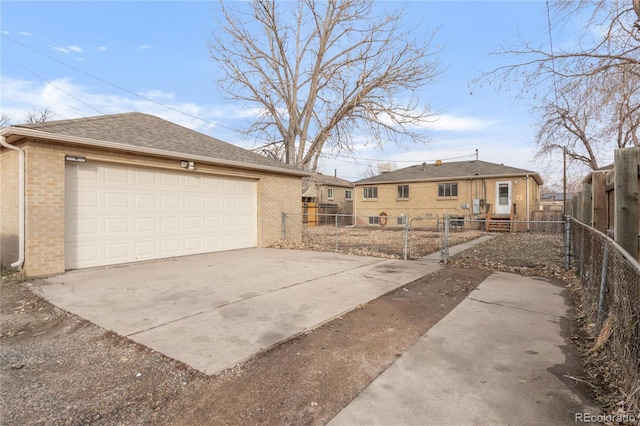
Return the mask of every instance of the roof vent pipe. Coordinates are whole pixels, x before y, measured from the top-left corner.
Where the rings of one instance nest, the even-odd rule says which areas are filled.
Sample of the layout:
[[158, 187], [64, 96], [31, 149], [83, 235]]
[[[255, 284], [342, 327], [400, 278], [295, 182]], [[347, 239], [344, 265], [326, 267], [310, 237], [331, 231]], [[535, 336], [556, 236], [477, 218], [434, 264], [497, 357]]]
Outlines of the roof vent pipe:
[[19, 213], [19, 251], [18, 258], [15, 262], [11, 264], [11, 267], [16, 268], [21, 268], [24, 262], [25, 254], [25, 190], [24, 192], [25, 184], [25, 155], [24, 150], [16, 146], [7, 143], [4, 135], [0, 135], [0, 145], [4, 147], [18, 152], [19, 158], [19, 183], [18, 187]]
[[422, 165], [422, 171], [425, 172], [426, 170], [427, 163], [425, 162], [423, 162]]

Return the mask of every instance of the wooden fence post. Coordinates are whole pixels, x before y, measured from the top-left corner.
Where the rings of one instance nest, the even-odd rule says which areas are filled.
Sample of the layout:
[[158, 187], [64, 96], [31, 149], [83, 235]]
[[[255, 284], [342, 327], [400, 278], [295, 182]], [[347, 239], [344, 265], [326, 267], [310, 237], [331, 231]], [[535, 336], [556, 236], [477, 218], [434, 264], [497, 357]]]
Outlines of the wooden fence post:
[[614, 240], [619, 244], [630, 254], [635, 258], [638, 258], [638, 231], [639, 223], [638, 214], [639, 210], [638, 205], [638, 148], [623, 148], [614, 150], [614, 162], [615, 184], [614, 198], [615, 198]]
[[582, 200], [583, 194], [584, 193], [580, 192], [576, 194], [575, 194], [573, 199], [574, 217], [579, 221], [583, 223], [584, 223], [584, 219], [582, 211], [582, 207], [583, 205]]
[[582, 214], [583, 218], [582, 222], [588, 226], [592, 226], [592, 185], [585, 183], [582, 186]]
[[592, 217], [593, 227], [599, 231], [604, 233], [606, 231], [607, 221], [607, 204], [606, 181], [606, 173], [600, 172], [594, 172], [592, 176], [592, 190], [593, 194], [592, 205]]

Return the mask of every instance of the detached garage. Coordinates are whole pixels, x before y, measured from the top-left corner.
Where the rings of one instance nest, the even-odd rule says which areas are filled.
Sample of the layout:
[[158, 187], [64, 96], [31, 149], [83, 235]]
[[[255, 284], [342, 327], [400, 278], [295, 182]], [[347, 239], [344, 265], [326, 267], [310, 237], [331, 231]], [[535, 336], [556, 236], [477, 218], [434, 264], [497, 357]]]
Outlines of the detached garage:
[[129, 113], [3, 128], [0, 150], [0, 235], [2, 267], [21, 267], [27, 275], [43, 275], [59, 273], [65, 270], [110, 265], [234, 249], [269, 246], [280, 238], [281, 213], [299, 210], [301, 179], [306, 173], [273, 160], [150, 115]]

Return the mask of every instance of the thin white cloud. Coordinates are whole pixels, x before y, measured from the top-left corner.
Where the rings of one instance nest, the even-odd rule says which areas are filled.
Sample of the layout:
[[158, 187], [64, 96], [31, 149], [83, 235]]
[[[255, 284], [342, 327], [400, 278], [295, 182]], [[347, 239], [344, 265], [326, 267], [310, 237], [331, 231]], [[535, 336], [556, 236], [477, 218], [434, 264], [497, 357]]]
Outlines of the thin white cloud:
[[97, 50], [101, 52], [104, 52], [108, 50], [109, 49], [105, 46], [101, 46], [97, 47]]
[[164, 92], [160, 90], [148, 90], [150, 91], [142, 92], [138, 92], [139, 95], [147, 98], [156, 99], [175, 99], [175, 94], [171, 93]]
[[[48, 109], [54, 113], [54, 119], [67, 119], [105, 114], [112, 114], [136, 111], [158, 116], [175, 123], [210, 135], [229, 142], [239, 139], [235, 132], [216, 125], [217, 117], [227, 122], [238, 117], [228, 114], [233, 113], [234, 109], [213, 105], [198, 105], [193, 103], [175, 102], [172, 94], [158, 90], [146, 92], [142, 96], [151, 94], [157, 97], [144, 96], [150, 99], [144, 99], [129, 95], [120, 95], [95, 92], [88, 88], [74, 83], [71, 78], [60, 78], [45, 84], [38, 82], [14, 79], [3, 76], [0, 80], [0, 91], [3, 100], [2, 107], [3, 113], [8, 114], [16, 123], [22, 120], [28, 111]], [[208, 121], [204, 121], [194, 117], [202, 117]]]
[[463, 117], [444, 114], [438, 116], [432, 121], [425, 123], [423, 127], [436, 131], [470, 131], [483, 130], [496, 121], [494, 121], [468, 117]]
[[152, 46], [151, 45], [143, 44], [145, 45], [141, 45], [138, 47], [142, 50], [148, 50], [152, 48]]
[[83, 50], [81, 47], [73, 45], [69, 45], [65, 47], [57, 46], [51, 46], [52, 49], [65, 54], [74, 53], [78, 53], [78, 54], [83, 52]]
[[24, 32], [19, 32], [19, 35], [24, 36], [30, 37], [34, 35], [33, 34], [29, 32], [23, 31]]

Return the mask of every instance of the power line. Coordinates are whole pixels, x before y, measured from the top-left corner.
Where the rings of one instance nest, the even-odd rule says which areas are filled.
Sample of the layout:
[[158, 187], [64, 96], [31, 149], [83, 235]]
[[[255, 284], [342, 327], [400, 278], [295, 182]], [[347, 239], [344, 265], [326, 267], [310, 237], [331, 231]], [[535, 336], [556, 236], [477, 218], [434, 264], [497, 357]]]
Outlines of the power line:
[[146, 97], [110, 82], [62, 61], [12, 38], [6, 34], [2, 34], [3, 37], [21, 46], [47, 58], [71, 69], [112, 87], [131, 95], [144, 100], [173, 111], [218, 127], [224, 128], [234, 132], [236, 130], [225, 126], [197, 116]]
[[[2, 52], [2, 56], [12, 61], [27, 71], [31, 73], [41, 80], [63, 93], [79, 102], [102, 115], [104, 115], [104, 113], [96, 108], [64, 90], [53, 83], [49, 81], [30, 69], [9, 56]], [[74, 109], [76, 108], [69, 106]]]
[[552, 74], [553, 87], [556, 104], [558, 103], [558, 92], [556, 75], [555, 64], [555, 57], [553, 45], [552, 34], [552, 28], [550, 15], [550, 11], [549, 0], [546, 0], [547, 22], [548, 28], [548, 32], [550, 48]]
[[[321, 153], [321, 156], [331, 158], [340, 161], [351, 162], [347, 160], [358, 160], [375, 162], [382, 163], [413, 163], [430, 162], [434, 162], [437, 160], [388, 160], [375, 159], [371, 158], [354, 157], [345, 155]], [[472, 154], [454, 157], [442, 158], [436, 159], [439, 160], [445, 161], [473, 157], [477, 154]], [[355, 161], [351, 163], [360, 164]]]

